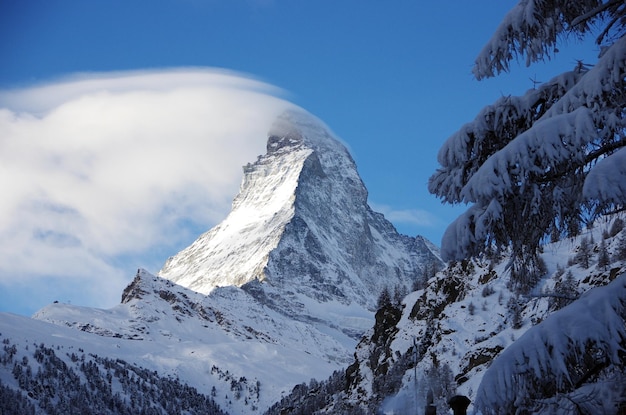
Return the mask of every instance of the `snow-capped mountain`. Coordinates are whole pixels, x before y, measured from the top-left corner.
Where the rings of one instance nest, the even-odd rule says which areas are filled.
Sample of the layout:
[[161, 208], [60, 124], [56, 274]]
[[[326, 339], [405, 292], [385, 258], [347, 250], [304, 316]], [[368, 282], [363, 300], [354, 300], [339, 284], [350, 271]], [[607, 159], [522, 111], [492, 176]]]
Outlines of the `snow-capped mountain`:
[[[270, 129], [266, 154], [244, 167], [244, 179], [228, 218], [168, 261], [157, 276], [140, 269], [132, 283], [123, 291], [121, 304], [106, 310], [52, 303], [35, 314], [40, 335], [22, 340], [52, 347], [66, 344], [58, 339], [71, 337], [71, 329], [81, 332], [75, 347], [96, 355], [116, 359], [157, 372], [159, 376], [181, 381], [212, 397], [222, 409], [232, 414], [259, 413], [292, 389], [294, 385], [315, 378], [322, 379], [350, 363], [358, 339], [374, 322], [377, 299], [386, 288], [404, 292], [427, 272], [442, 264], [436, 247], [421, 237], [412, 238], [398, 234], [389, 221], [368, 206], [366, 190], [346, 149], [319, 120], [304, 112], [291, 111], [279, 117]], [[12, 337], [22, 337], [5, 325], [2, 329]], [[3, 380], [14, 386], [18, 380], [6, 375]], [[30, 320], [24, 319], [18, 324], [28, 326]]]
[[434, 262], [441, 265], [436, 248], [422, 237], [412, 238], [398, 234], [392, 225], [380, 214], [373, 212], [367, 202], [367, 191], [346, 148], [336, 140], [322, 123], [308, 114], [290, 111], [278, 118], [270, 130], [266, 154], [244, 167], [244, 177], [239, 194], [234, 200], [231, 212], [223, 222], [199, 238], [189, 247], [167, 261], [159, 275], [192, 290], [207, 294], [222, 286], [255, 286], [249, 291], [256, 293], [258, 287], [274, 292], [281, 297], [279, 302], [269, 301], [270, 305], [292, 316], [302, 312], [288, 306], [287, 301], [298, 302], [300, 296], [323, 302], [334, 301], [344, 304], [356, 303], [373, 312], [377, 295], [386, 287], [408, 286], [423, 273], [425, 265]]

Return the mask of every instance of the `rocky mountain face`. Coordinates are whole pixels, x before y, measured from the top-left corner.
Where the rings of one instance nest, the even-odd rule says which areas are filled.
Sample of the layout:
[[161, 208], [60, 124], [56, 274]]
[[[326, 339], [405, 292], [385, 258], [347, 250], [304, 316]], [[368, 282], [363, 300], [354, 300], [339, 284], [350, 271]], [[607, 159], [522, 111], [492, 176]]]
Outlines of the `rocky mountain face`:
[[[167, 262], [157, 276], [140, 269], [132, 283], [123, 291], [121, 303], [108, 311], [53, 303], [34, 315], [39, 328], [25, 337], [4, 325], [3, 330], [21, 341], [84, 350], [86, 354], [115, 359], [155, 372], [162, 377], [179, 381], [212, 398], [223, 411], [233, 414], [260, 413], [301, 382], [314, 378], [323, 379], [349, 364], [359, 337], [372, 326], [379, 296], [386, 288], [404, 293], [441, 264], [436, 247], [423, 238], [399, 235], [391, 224], [367, 205], [367, 192], [346, 149], [318, 119], [301, 112], [291, 111], [278, 118], [268, 134], [267, 153], [244, 167], [244, 179], [227, 218]], [[0, 378], [26, 393], [33, 392], [10, 375]], [[110, 391], [130, 398], [120, 377]], [[74, 364], [70, 355], [60, 356], [70, 366]], [[18, 325], [29, 326], [32, 320], [22, 319]], [[104, 375], [103, 362], [94, 361]]]
[[441, 266], [437, 248], [422, 237], [413, 238], [398, 234], [394, 227], [380, 214], [373, 212], [367, 202], [367, 191], [346, 148], [336, 140], [321, 122], [304, 113], [288, 112], [276, 120], [269, 133], [266, 154], [244, 167], [244, 177], [239, 194], [234, 200], [231, 212], [224, 221], [201, 237], [189, 247], [167, 261], [158, 275], [195, 291], [207, 294], [222, 286], [242, 287], [269, 306], [290, 316], [311, 317], [298, 304], [301, 296], [315, 302], [336, 302], [346, 305], [353, 303], [374, 312], [376, 298], [383, 288], [401, 285], [407, 288], [424, 273], [424, 267], [432, 263]]
[[614, 216], [602, 219], [577, 237], [546, 245], [541, 254], [544, 276], [529, 294], [517, 293], [510, 285], [510, 257], [506, 252], [452, 263], [428, 281], [427, 286], [411, 293], [400, 302], [387, 302], [377, 311], [375, 323], [358, 344], [353, 361], [344, 372], [319, 383], [300, 385], [269, 410], [266, 414], [359, 414], [382, 413], [391, 414], [424, 413], [430, 394], [438, 413], [450, 413], [449, 400], [454, 396], [466, 396], [472, 401], [468, 413], [491, 414], [518, 413], [549, 413], [558, 414], [589, 413], [622, 414], [626, 407], [626, 365], [623, 357], [626, 349], [626, 233], [623, 217]]

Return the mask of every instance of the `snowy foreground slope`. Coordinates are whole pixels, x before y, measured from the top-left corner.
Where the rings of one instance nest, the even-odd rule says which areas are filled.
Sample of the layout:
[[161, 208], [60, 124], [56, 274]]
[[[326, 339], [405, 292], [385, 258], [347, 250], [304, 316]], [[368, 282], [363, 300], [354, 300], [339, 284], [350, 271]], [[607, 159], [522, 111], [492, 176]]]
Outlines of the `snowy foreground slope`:
[[[24, 391], [34, 405], [41, 405], [41, 395], [28, 388], [44, 388], [12, 374], [17, 357], [33, 361], [32, 345], [42, 345], [56, 351], [56, 356], [81, 374], [80, 359], [74, 362], [72, 354], [85, 355], [104, 375], [112, 377], [110, 392], [130, 402], [132, 395], [120, 374], [142, 368], [158, 376], [151, 384], [177, 379], [213, 400], [229, 414], [260, 413], [299, 383], [315, 378], [322, 379], [350, 364], [358, 338], [373, 325], [377, 297], [385, 287], [408, 289], [429, 269], [442, 266], [436, 247], [421, 237], [412, 238], [398, 234], [391, 224], [367, 205], [367, 192], [345, 147], [334, 139], [322, 123], [306, 113], [287, 112], [274, 123], [268, 135], [267, 153], [244, 167], [244, 179], [229, 216], [186, 249], [169, 259], [157, 276], [140, 269], [132, 283], [123, 291], [121, 304], [106, 310], [52, 303], [35, 314], [34, 320], [0, 314], [1, 332], [9, 345], [17, 347], [16, 355], [0, 366], [1, 384]], [[110, 362], [94, 358], [120, 359], [133, 367], [113, 370]], [[37, 365], [32, 365], [31, 372], [37, 372]], [[58, 403], [59, 396], [49, 398]]]
[[626, 235], [623, 218], [613, 217], [603, 220], [577, 237], [544, 246], [541, 256], [546, 266], [545, 276], [529, 295], [519, 295], [509, 289], [508, 255], [504, 254], [453, 263], [428, 281], [427, 287], [411, 293], [400, 304], [391, 302], [377, 312], [375, 325], [363, 338], [356, 349], [354, 362], [340, 375], [321, 383], [304, 384], [271, 408], [269, 414], [341, 413], [346, 414], [386, 413], [391, 414], [424, 413], [428, 392], [432, 391], [438, 413], [451, 413], [447, 400], [457, 394], [468, 396], [472, 402], [467, 413], [498, 414], [529, 413], [569, 414], [573, 413], [614, 414], [626, 407]]

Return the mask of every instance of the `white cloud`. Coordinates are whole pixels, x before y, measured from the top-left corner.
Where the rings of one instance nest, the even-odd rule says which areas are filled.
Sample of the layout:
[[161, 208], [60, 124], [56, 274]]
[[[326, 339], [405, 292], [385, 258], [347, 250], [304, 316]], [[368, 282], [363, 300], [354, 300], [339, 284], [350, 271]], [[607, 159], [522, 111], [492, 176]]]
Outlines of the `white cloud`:
[[421, 227], [432, 227], [440, 225], [441, 220], [431, 213], [427, 211], [418, 209], [395, 209], [390, 206], [382, 204], [378, 204], [370, 202], [370, 205], [374, 211], [382, 213], [385, 217], [387, 219], [396, 225], [407, 225]]
[[201, 69], [85, 75], [35, 87], [0, 92], [0, 188], [2, 195], [0, 206], [0, 284], [10, 288], [11, 284], [46, 289], [46, 281], [66, 281], [78, 292], [76, 284], [84, 286], [82, 304], [110, 306], [117, 302], [124, 284], [133, 276], [134, 268], [155, 260], [155, 252], [174, 254], [183, 240], [199, 228], [206, 230], [226, 215], [242, 176], [241, 166], [265, 152], [266, 133], [275, 117], [291, 105], [279, 97], [282, 91], [256, 80], [230, 73]]

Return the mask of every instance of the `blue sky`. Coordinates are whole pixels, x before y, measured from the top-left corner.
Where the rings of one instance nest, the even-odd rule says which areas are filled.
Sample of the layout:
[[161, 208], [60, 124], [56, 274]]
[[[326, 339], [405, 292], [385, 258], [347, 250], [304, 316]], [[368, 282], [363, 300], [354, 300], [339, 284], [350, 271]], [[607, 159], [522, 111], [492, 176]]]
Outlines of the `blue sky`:
[[[257, 130], [241, 128], [256, 119], [250, 112], [269, 114], [286, 100], [302, 107], [323, 120], [349, 147], [370, 194], [370, 204], [393, 221], [402, 234], [422, 234], [438, 245], [444, 229], [463, 209], [444, 206], [426, 191], [427, 178], [437, 167], [436, 154], [443, 141], [501, 95], [520, 94], [532, 87], [531, 78], [543, 81], [575, 65], [577, 59], [593, 60], [595, 52], [567, 41], [553, 62], [528, 68], [513, 65], [512, 73], [478, 83], [471, 75], [473, 61], [502, 18], [516, 2], [487, 0], [446, 2], [347, 0], [343, 1], [263, 0], [157, 0], [153, 1], [3, 0], [0, 4], [0, 107], [6, 107], [5, 129], [0, 129], [0, 146], [5, 162], [17, 164], [5, 180], [0, 211], [5, 217], [0, 224], [0, 306], [0, 310], [28, 314], [54, 300], [101, 307], [113, 307], [138, 266], [156, 273], [165, 260], [215, 224], [224, 213], [241, 177], [240, 165], [263, 152], [263, 143], [217, 144], [180, 141], [192, 152], [213, 152], [214, 145], [237, 154], [210, 161], [234, 164], [234, 178], [223, 184], [218, 176], [208, 189], [187, 176], [180, 183], [168, 180], [163, 171], [181, 171], [193, 163], [175, 163], [165, 154], [156, 154], [158, 165], [152, 172], [158, 183], [148, 182], [159, 189], [146, 194], [131, 185], [137, 171], [99, 170], [126, 192], [85, 196], [68, 180], [51, 181], [49, 186], [67, 186], [54, 196], [64, 203], [42, 203], [21, 198], [31, 187], [42, 194], [53, 193], [36, 177], [47, 177], [40, 164], [51, 154], [63, 161], [65, 149], [78, 145], [67, 138], [80, 128], [80, 122], [97, 116], [102, 107], [121, 113], [102, 128], [80, 130], [81, 140], [99, 143], [91, 157], [123, 159], [123, 152], [140, 155], [139, 140], [121, 142], [112, 153], [114, 137], [120, 137], [124, 116], [139, 108], [154, 117], [165, 104], [180, 102], [182, 127], [170, 123], [161, 129], [156, 118], [132, 128], [158, 135], [160, 130], [201, 135], [224, 131], [257, 134]], [[184, 105], [212, 107], [197, 94], [209, 85], [221, 115], [206, 122], [220, 128], [210, 133], [191, 126], [203, 117]], [[150, 228], [149, 221], [163, 222], [163, 212], [177, 211], [177, 216], [162, 228]], [[162, 201], [147, 207], [126, 196], [130, 194]], [[22, 233], [30, 219], [43, 217], [52, 224], [47, 228], [37, 224]], [[59, 131], [40, 143], [27, 134], [47, 133], [61, 124]], [[117, 216], [126, 214], [147, 228], [129, 226]], [[180, 137], [160, 137], [163, 149]], [[138, 204], [137, 210], [121, 211], [117, 205], [128, 205]], [[52, 172], [74, 168], [60, 161]], [[242, 117], [231, 124], [221, 122], [233, 114]], [[28, 243], [34, 233], [44, 248]], [[217, 68], [234, 72], [225, 73], [198, 68]], [[35, 126], [47, 113], [56, 115]], [[179, 196], [184, 208], [170, 201]], [[99, 180], [104, 189], [111, 189], [106, 180]], [[235, 89], [224, 93], [223, 82]], [[28, 200], [30, 210], [20, 210]], [[115, 91], [103, 97], [101, 90]], [[176, 85], [187, 86], [181, 94]], [[143, 98], [163, 93], [152, 100]], [[211, 208], [197, 207], [206, 202]]]

